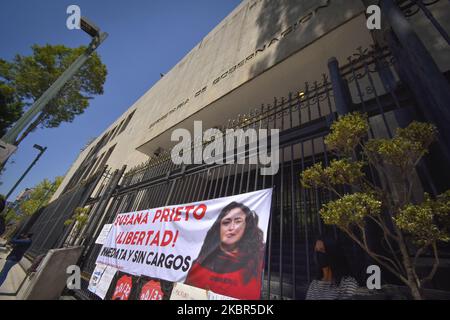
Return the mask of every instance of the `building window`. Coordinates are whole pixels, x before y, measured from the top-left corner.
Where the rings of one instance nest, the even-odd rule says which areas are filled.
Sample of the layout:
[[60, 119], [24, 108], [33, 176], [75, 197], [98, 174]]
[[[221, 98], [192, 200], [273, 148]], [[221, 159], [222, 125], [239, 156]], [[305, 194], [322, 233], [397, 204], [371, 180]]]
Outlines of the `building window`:
[[117, 133], [117, 129], [120, 127], [116, 126], [111, 132], [110, 139], [108, 141], [114, 140], [113, 139]]
[[121, 132], [120, 130], [125, 121], [125, 119], [117, 126], [117, 130], [115, 132], [112, 136], [110, 140], [112, 140]]
[[106, 164], [106, 163], [109, 159], [116, 146], [117, 145], [115, 145], [111, 147], [106, 154], [98, 168], [103, 168]]
[[123, 128], [120, 128], [119, 134], [123, 132], [126, 128], [131, 120], [136, 110], [134, 110], [127, 118], [125, 122], [122, 127]]

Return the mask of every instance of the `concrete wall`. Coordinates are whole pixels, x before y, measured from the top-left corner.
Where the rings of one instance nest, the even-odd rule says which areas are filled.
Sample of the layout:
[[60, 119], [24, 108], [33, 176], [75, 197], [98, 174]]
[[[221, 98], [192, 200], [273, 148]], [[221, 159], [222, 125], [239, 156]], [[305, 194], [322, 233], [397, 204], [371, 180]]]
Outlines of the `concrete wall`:
[[68, 266], [76, 264], [82, 252], [82, 247], [72, 247], [74, 248], [54, 249], [50, 250], [38, 268], [36, 274], [26, 283], [26, 287], [19, 292], [18, 300], [57, 300], [66, 286], [68, 275], [66, 272]]

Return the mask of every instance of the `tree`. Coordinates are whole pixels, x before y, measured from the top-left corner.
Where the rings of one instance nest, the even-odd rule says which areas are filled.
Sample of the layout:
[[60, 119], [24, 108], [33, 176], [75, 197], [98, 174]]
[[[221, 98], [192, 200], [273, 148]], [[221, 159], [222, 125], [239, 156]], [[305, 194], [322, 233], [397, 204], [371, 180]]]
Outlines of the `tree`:
[[[331, 132], [325, 139], [326, 145], [341, 157], [337, 160], [333, 160], [326, 169], [320, 162], [301, 173], [301, 181], [305, 188], [324, 188], [332, 191], [339, 198], [324, 205], [319, 212], [325, 224], [335, 225], [357, 243], [368, 255], [395, 275], [408, 286], [414, 299], [423, 299], [422, 290], [426, 282], [432, 279], [437, 270], [439, 263], [438, 242], [450, 242], [450, 190], [434, 198], [425, 193], [418, 199], [414, 195], [415, 168], [437, 137], [437, 130], [432, 124], [413, 122], [405, 129], [397, 129], [396, 135], [391, 139], [366, 139], [369, 126], [366, 115], [354, 113], [342, 117], [332, 125]], [[368, 244], [366, 226], [369, 220], [379, 227], [383, 235], [383, 243], [386, 248], [386, 253], [374, 252]], [[419, 257], [429, 251], [434, 258], [432, 267], [427, 275], [420, 275], [417, 270]], [[367, 178], [364, 172], [368, 164], [375, 169], [380, 181], [380, 185], [375, 184]]]
[[71, 218], [67, 219], [64, 223], [65, 226], [69, 226], [75, 223], [73, 231], [74, 233], [73, 238], [77, 238], [80, 234], [81, 231], [88, 221], [89, 217], [88, 215], [89, 213], [89, 208], [87, 208], [77, 207], [74, 211], [74, 213]]
[[33, 190], [30, 195], [29, 198], [22, 202], [19, 206], [21, 212], [28, 216], [32, 215], [38, 210], [48, 204], [55, 191], [57, 190], [63, 179], [63, 177], [56, 177], [54, 181], [52, 182], [47, 179], [45, 179], [33, 188]]
[[48, 204], [52, 196], [62, 182], [63, 177], [56, 177], [53, 182], [45, 179], [34, 187], [32, 191], [27, 198], [17, 205], [14, 205], [14, 208], [9, 208], [3, 213], [4, 215], [6, 224], [9, 226], [6, 237], [12, 236], [22, 220], [26, 217], [28, 217], [34, 214], [41, 208]]
[[[0, 123], [0, 131], [5, 132], [9, 126], [19, 119], [25, 108], [32, 105], [71, 64], [76, 59], [87, 49], [83, 46], [74, 49], [59, 45], [47, 45], [43, 46], [33, 45], [31, 56], [16, 55], [11, 63], [0, 59], [0, 107], [2, 119]], [[89, 105], [89, 101], [94, 95], [103, 94], [103, 86], [107, 73], [106, 66], [102, 63], [98, 54], [94, 52], [73, 78], [67, 82], [55, 98], [51, 100], [37, 117], [25, 130], [16, 142], [16, 146], [30, 133], [38, 127], [52, 128], [57, 127], [63, 122], [72, 122], [77, 115], [82, 114]]]
[[[15, 89], [11, 86], [0, 80], [0, 136], [2, 136], [6, 133], [8, 128], [13, 124], [22, 116], [24, 104], [20, 100], [17, 94]], [[2, 74], [0, 70], [0, 76]], [[0, 59], [0, 64], [2, 63]]]

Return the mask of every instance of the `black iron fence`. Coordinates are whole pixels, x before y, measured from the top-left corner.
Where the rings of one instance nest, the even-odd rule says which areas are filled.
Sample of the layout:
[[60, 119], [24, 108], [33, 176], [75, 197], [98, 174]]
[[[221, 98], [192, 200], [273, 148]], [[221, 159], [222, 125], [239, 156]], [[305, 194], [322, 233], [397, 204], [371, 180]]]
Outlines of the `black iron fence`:
[[[221, 131], [232, 128], [251, 128], [280, 129], [280, 168], [278, 174], [271, 176], [260, 175], [259, 164], [248, 164], [174, 165], [168, 152], [137, 167], [130, 170], [123, 176], [120, 186], [115, 192], [102, 222], [110, 224], [118, 213], [217, 198], [274, 187], [273, 211], [269, 229], [265, 268], [263, 297], [299, 299], [304, 297], [307, 287], [315, 273], [312, 247], [315, 240], [324, 230], [318, 212], [322, 205], [331, 199], [331, 193], [320, 189], [310, 190], [302, 188], [299, 182], [299, 175], [306, 168], [320, 161], [327, 164], [332, 156], [325, 147], [324, 139], [332, 122], [337, 117], [333, 85], [325, 74], [320, 82], [306, 83], [302, 89], [283, 98], [274, 99], [273, 104], [265, 105], [228, 123]], [[410, 107], [408, 93], [399, 83], [392, 68], [391, 57], [386, 50], [361, 51], [340, 70], [348, 85], [348, 109], [365, 111], [370, 115], [372, 136], [389, 136], [398, 125], [394, 111]], [[87, 276], [92, 272], [101, 246], [93, 243], [100, 230], [100, 224], [95, 232], [83, 235], [91, 240], [86, 246], [83, 262], [83, 270]], [[349, 242], [347, 251], [351, 260], [362, 262], [353, 265], [354, 271], [362, 280], [365, 257], [359, 249]], [[383, 86], [384, 77], [379, 75], [382, 68], [388, 69], [392, 76], [387, 85]], [[336, 236], [342, 236], [334, 229]]]
[[30, 227], [26, 227], [27, 231], [33, 233], [33, 244], [29, 250], [29, 254], [36, 256], [46, 252], [50, 249], [60, 247], [69, 229], [65, 222], [72, 217], [76, 208], [80, 207], [84, 207], [91, 194], [103, 175], [104, 171], [100, 171], [79, 185], [60, 196], [57, 200], [52, 202], [46, 207], [39, 211], [39, 216]]

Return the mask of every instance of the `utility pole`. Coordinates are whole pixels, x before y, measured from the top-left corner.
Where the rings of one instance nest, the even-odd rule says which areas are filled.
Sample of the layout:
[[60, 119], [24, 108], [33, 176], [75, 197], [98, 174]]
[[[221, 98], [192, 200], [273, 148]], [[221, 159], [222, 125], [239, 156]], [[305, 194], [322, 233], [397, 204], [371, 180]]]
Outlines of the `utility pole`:
[[47, 147], [43, 147], [39, 145], [35, 144], [36, 145], [32, 146], [40, 151], [39, 153], [34, 160], [23, 174], [15, 184], [5, 197], [5, 199], [6, 201], [9, 197], [14, 191], [20, 183], [25, 177], [31, 169], [37, 162], [43, 154], [47, 149]]

